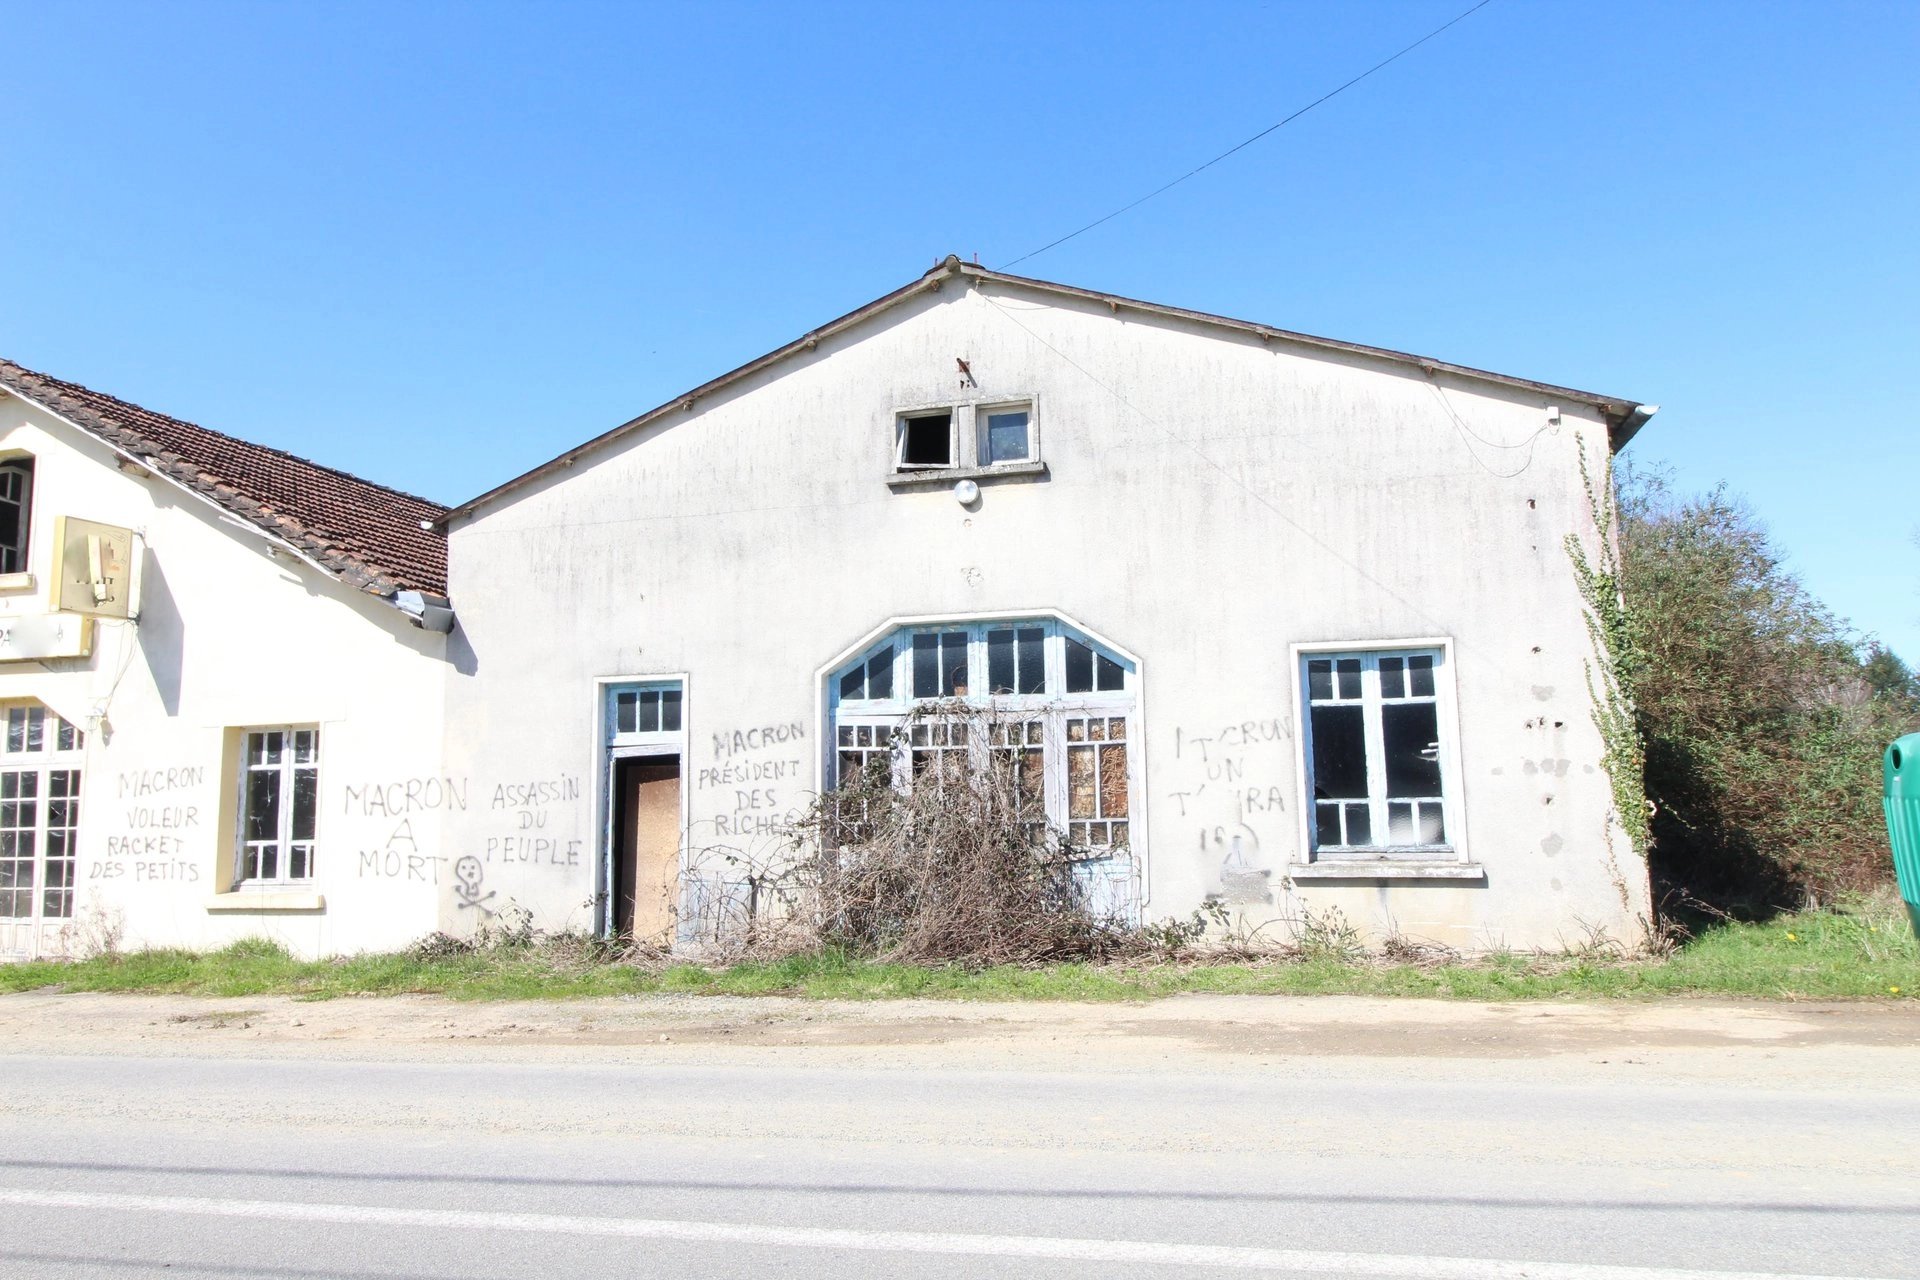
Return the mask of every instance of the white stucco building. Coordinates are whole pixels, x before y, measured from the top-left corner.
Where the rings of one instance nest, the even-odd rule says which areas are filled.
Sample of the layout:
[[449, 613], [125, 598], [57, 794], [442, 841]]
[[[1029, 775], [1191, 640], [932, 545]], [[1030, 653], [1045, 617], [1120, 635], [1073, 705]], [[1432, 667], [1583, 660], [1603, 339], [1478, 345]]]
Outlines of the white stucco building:
[[[487, 889], [534, 907], [544, 920], [667, 929], [671, 904], [740, 891], [737, 855], [778, 842], [782, 818], [877, 751], [916, 700], [957, 696], [1005, 711], [1042, 762], [1049, 818], [1091, 852], [1084, 879], [1103, 905], [1152, 917], [1184, 916], [1215, 894], [1253, 922], [1333, 906], [1374, 935], [1391, 929], [1465, 948], [1548, 945], [1595, 925], [1632, 938], [1647, 910], [1646, 872], [1618, 832], [1584, 676], [1589, 644], [1564, 539], [1597, 537], [1582, 483], [1652, 412], [1629, 401], [1001, 274], [949, 258], [921, 279], [455, 508], [449, 516], [450, 593], [460, 617], [447, 708], [449, 775], [526, 778], [514, 795], [449, 816], [449, 840], [484, 859]], [[902, 754], [954, 750], [934, 728]]]
[[[699, 909], [742, 894], [742, 865], [782, 842], [785, 821], [848, 769], [882, 756], [910, 786], [916, 759], [982, 749], [923, 725], [909, 743], [892, 733], [918, 703], [957, 697], [996, 713], [1002, 749], [1036, 766], [1050, 822], [1086, 854], [1081, 880], [1101, 908], [1142, 918], [1184, 917], [1213, 897], [1253, 924], [1336, 907], [1354, 924], [1463, 947], [1551, 945], [1595, 927], [1632, 939], [1647, 913], [1647, 877], [1615, 821], [1585, 676], [1589, 642], [1564, 540], [1598, 537], [1582, 483], [1653, 411], [1629, 401], [994, 272], [949, 258], [922, 278], [450, 511], [0, 363], [0, 534], [6, 533], [9, 459], [31, 459], [19, 566], [0, 574], [0, 609], [38, 649], [0, 654], [0, 701], [9, 720], [0, 791], [32, 774], [36, 808], [0, 797], [0, 947], [28, 955], [80, 927], [120, 927], [126, 944], [206, 944], [266, 932], [309, 954], [394, 946], [438, 928], [462, 933], [516, 903], [543, 925], [673, 937]], [[49, 604], [53, 517], [64, 514], [135, 532], [139, 622], [82, 619]], [[84, 651], [50, 650], [48, 635], [63, 626], [91, 631]]]
[[[444, 542], [429, 526], [441, 507], [0, 361], [0, 782], [0, 956], [57, 955], [118, 934], [123, 945], [215, 946], [247, 935], [276, 937], [306, 955], [398, 946], [430, 929], [437, 915], [438, 815], [407, 802], [425, 794], [442, 754], [443, 635], [420, 624], [443, 624]], [[66, 531], [65, 577], [109, 579], [137, 621], [57, 610], [56, 560]], [[89, 564], [76, 521], [108, 527], [106, 564]]]

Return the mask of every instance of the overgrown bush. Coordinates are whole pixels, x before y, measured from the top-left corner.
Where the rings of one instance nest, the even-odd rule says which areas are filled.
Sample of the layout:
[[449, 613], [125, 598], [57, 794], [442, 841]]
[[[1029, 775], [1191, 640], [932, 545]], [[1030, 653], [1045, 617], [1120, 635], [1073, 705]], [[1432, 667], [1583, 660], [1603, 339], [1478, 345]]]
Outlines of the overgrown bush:
[[1645, 779], [1653, 809], [1651, 863], [1657, 898], [1665, 912], [1752, 917], [1829, 900], [1837, 893], [1882, 882], [1891, 874], [1880, 808], [1880, 756], [1889, 739], [1920, 727], [1920, 690], [1898, 657], [1869, 645], [1804, 589], [1753, 512], [1720, 489], [1696, 497], [1676, 497], [1662, 474], [1625, 471], [1619, 487], [1621, 587], [1639, 650], [1633, 702], [1645, 749]]
[[779, 848], [706, 850], [691, 869], [696, 891], [683, 906], [680, 934], [724, 955], [760, 957], [816, 950], [894, 962], [979, 966], [1107, 957], [1149, 945], [1130, 921], [1106, 917], [1093, 904], [1075, 873], [1076, 864], [1108, 852], [1077, 849], [1049, 825], [1042, 798], [1043, 750], [1028, 738], [1029, 719], [955, 702], [925, 706], [844, 759], [840, 786], [816, 799], [792, 824]]
[[[796, 828], [810, 913], [825, 944], [860, 955], [905, 962], [1024, 963], [1105, 956], [1137, 942], [1127, 922], [1097, 916], [1073, 870], [1091, 851], [1077, 849], [1048, 824], [1043, 799], [1043, 755], [1038, 743], [1026, 741], [1027, 719], [955, 703], [924, 708], [903, 723], [887, 749], [874, 752], [852, 778], [818, 799]], [[898, 785], [896, 767], [910, 774], [907, 785]]]

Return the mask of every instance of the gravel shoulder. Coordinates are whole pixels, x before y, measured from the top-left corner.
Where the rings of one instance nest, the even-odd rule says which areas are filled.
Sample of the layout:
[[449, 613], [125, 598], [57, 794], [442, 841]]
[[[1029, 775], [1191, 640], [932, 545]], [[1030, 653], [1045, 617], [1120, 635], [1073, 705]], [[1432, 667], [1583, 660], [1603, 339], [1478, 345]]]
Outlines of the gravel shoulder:
[[1167, 1070], [1365, 1076], [1410, 1073], [1433, 1079], [1503, 1078], [1590, 1083], [1610, 1077], [1848, 1091], [1920, 1076], [1920, 1005], [1879, 1003], [1589, 1002], [1499, 1004], [1343, 997], [1185, 996], [1138, 1004], [814, 1001], [767, 997], [656, 996], [554, 1002], [466, 1003], [425, 996], [331, 1000], [34, 993], [0, 997], [0, 1054], [171, 1057], [319, 1057], [372, 1061], [641, 1063], [1148, 1073]]

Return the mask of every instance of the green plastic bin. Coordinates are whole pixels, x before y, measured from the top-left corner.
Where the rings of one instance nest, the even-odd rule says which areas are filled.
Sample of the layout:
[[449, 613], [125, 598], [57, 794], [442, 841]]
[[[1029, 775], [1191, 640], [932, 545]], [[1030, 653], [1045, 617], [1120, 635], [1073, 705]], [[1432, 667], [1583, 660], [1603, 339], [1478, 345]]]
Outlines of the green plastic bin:
[[1898, 738], [1887, 749], [1884, 759], [1884, 805], [1899, 887], [1916, 934], [1920, 934], [1920, 732]]

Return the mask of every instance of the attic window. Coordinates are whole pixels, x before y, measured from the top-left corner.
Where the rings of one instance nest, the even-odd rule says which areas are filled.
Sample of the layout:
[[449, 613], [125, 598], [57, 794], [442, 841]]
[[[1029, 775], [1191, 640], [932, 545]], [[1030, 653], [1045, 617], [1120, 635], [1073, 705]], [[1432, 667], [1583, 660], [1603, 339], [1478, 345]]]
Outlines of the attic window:
[[898, 421], [896, 465], [899, 470], [943, 469], [955, 466], [953, 442], [953, 414], [951, 410], [902, 416]]

